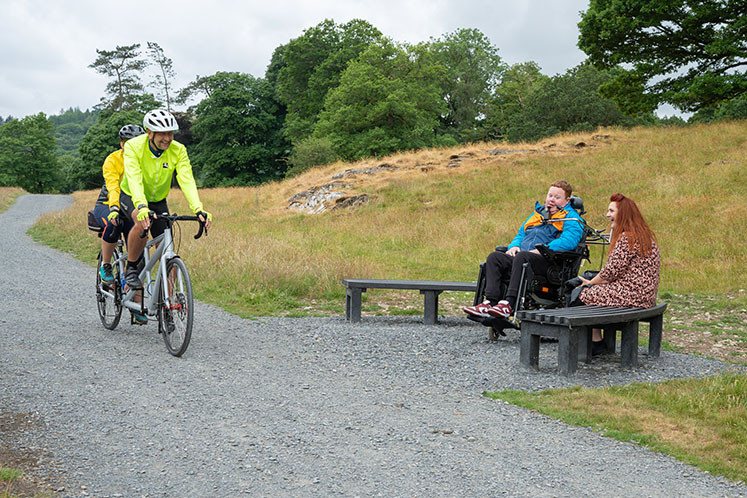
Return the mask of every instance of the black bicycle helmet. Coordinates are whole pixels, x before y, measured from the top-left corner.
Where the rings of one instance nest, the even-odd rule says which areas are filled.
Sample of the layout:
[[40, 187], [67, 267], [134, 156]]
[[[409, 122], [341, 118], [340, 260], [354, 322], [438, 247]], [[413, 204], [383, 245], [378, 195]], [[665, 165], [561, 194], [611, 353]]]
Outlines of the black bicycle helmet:
[[144, 130], [141, 126], [129, 124], [122, 127], [119, 131], [119, 138], [123, 141], [128, 140], [146, 132]]

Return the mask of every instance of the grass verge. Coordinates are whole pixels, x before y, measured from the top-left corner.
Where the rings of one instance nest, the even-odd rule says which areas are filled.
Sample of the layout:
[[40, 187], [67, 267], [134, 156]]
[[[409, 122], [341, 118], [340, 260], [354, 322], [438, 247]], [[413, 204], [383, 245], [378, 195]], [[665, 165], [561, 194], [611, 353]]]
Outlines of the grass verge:
[[0, 187], [0, 213], [6, 211], [15, 201], [17, 197], [25, 193], [26, 192], [22, 189], [14, 187]]
[[747, 481], [747, 376], [732, 373], [703, 379], [676, 380], [655, 384], [634, 383], [630, 385], [596, 389], [575, 388], [546, 390], [541, 392], [505, 391], [484, 393], [490, 398], [503, 400], [538, 412], [572, 425], [588, 427], [605, 435], [624, 442], [633, 442], [672, 456], [683, 462], [696, 466], [711, 473], [736, 481]]

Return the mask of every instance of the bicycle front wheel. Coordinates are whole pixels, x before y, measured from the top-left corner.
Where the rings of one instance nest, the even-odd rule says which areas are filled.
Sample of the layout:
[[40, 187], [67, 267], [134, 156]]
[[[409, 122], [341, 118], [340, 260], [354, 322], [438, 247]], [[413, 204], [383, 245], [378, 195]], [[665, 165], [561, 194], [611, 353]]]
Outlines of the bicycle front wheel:
[[193, 298], [191, 282], [186, 266], [180, 258], [176, 257], [167, 262], [167, 282], [162, 282], [160, 288], [160, 302], [158, 308], [158, 314], [159, 330], [163, 337], [166, 347], [170, 354], [179, 357], [185, 352], [190, 342], [193, 323]]
[[[102, 323], [106, 329], [113, 330], [119, 323], [122, 311], [122, 291], [120, 283], [120, 277], [118, 265], [113, 265], [112, 271], [114, 278], [113, 283], [104, 283], [101, 278], [102, 257], [99, 251], [96, 275], [96, 296], [98, 312]], [[116, 262], [118, 255], [115, 251], [114, 258]]]

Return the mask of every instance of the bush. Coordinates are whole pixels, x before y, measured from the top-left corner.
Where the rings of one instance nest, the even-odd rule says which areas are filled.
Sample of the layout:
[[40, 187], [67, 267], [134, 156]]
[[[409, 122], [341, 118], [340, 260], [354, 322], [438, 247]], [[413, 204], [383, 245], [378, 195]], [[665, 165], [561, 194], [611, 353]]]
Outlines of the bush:
[[335, 162], [338, 158], [329, 140], [325, 138], [319, 138], [309, 137], [298, 143], [295, 147], [289, 158], [289, 162], [291, 166], [286, 173], [286, 177], [292, 177], [300, 174], [314, 166]]

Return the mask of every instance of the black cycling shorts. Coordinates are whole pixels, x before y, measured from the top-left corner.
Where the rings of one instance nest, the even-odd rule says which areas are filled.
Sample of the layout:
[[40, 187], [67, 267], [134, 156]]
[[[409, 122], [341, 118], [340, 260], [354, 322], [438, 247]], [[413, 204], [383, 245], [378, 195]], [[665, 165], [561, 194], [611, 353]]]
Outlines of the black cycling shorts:
[[[120, 208], [123, 214], [123, 218], [126, 224], [125, 226], [127, 231], [134, 225], [131, 214], [136, 210], [133, 204], [131, 197], [122, 191], [120, 194]], [[166, 225], [166, 221], [157, 217], [157, 218], [151, 221], [150, 233], [153, 238], [157, 237], [165, 231]], [[148, 203], [148, 208], [156, 213], [156, 217], [162, 214], [169, 214], [166, 198], [160, 201]]]

